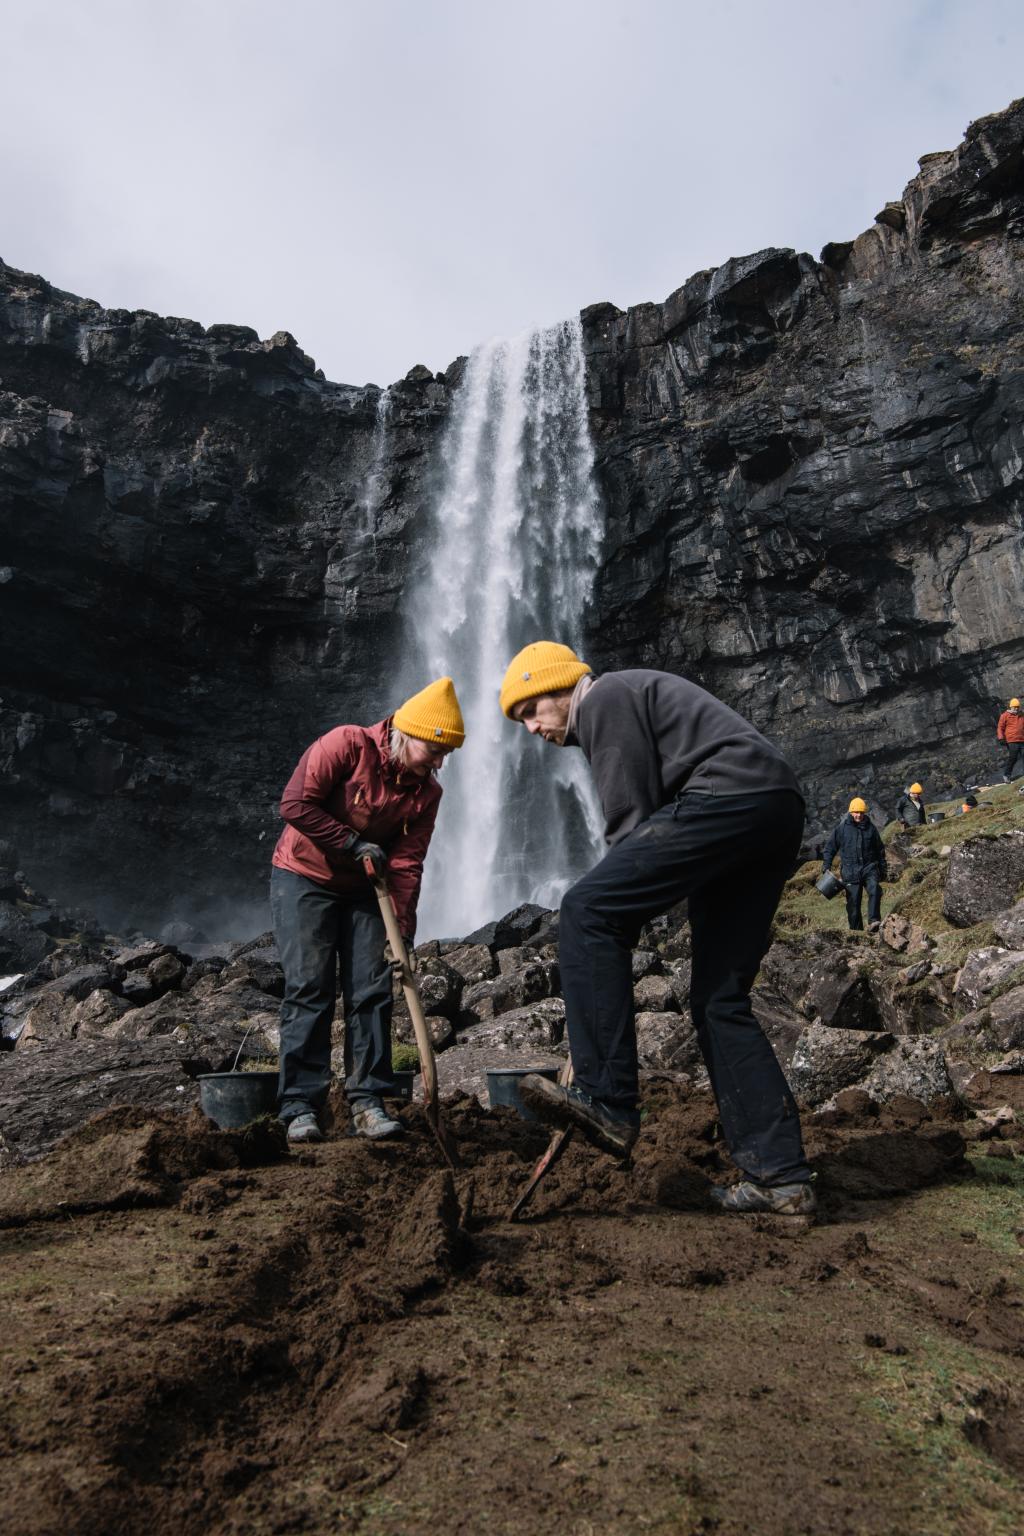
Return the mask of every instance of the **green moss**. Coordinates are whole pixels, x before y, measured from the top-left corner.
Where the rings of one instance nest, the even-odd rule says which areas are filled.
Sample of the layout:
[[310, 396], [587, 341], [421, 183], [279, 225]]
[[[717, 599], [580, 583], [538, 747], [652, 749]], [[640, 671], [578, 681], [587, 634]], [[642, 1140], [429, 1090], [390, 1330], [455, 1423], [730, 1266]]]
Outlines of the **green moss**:
[[416, 1046], [409, 1044], [392, 1040], [392, 1066], [395, 1071], [419, 1070], [419, 1058]]

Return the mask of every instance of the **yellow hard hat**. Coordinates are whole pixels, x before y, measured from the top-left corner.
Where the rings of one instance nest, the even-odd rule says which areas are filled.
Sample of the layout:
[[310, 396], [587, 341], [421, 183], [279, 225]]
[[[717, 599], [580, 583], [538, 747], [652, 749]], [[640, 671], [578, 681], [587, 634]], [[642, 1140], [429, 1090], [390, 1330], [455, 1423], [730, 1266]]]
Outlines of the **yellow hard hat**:
[[849, 812], [867, 812], [868, 808], [867, 804], [861, 797], [855, 797], [851, 800], [848, 808]]
[[912, 794], [917, 794], [919, 795], [923, 793], [923, 788], [921, 784], [916, 782], [911, 784], [909, 791]]
[[1016, 698], [1012, 698], [1009, 702], [1009, 708], [1020, 708], [1020, 700]]

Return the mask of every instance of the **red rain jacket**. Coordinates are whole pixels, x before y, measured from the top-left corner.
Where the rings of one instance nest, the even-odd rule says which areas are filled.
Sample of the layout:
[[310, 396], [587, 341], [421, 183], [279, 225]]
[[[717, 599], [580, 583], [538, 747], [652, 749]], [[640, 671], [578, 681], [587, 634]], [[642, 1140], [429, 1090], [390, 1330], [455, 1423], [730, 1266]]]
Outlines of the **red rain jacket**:
[[380, 845], [388, 855], [387, 881], [394, 898], [401, 932], [412, 937], [424, 859], [432, 834], [442, 790], [433, 775], [419, 779], [394, 762], [389, 751], [390, 718], [369, 727], [344, 725], [327, 732], [303, 754], [282, 795], [279, 812], [287, 824], [275, 848], [272, 864], [346, 894], [363, 898], [371, 894], [370, 883], [359, 861], [344, 849], [352, 833]]
[[999, 719], [997, 727], [997, 736], [1000, 741], [1010, 744], [1024, 743], [1024, 714], [1019, 714], [1014, 711], [1007, 710], [1002, 713]]

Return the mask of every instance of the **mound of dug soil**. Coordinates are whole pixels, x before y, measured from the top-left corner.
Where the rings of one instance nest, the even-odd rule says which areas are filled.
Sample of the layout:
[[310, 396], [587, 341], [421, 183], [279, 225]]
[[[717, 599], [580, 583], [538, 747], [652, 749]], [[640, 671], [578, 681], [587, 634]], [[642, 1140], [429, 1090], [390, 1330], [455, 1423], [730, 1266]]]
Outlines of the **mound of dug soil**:
[[[784, 1532], [1013, 1530], [1001, 1512], [1023, 1510], [1013, 1415], [1024, 1394], [1024, 1296], [994, 1226], [1004, 1186], [963, 1175], [962, 1144], [951, 1120], [877, 1115], [851, 1104], [807, 1128], [826, 1194], [826, 1221], [795, 1241], [780, 1241], [759, 1222], [712, 1215], [703, 1209], [709, 1180], [728, 1176], [709, 1099], [665, 1088], [651, 1101], [632, 1170], [573, 1145], [520, 1224], [506, 1218], [548, 1133], [465, 1098], [447, 1106], [463, 1167], [447, 1172], [415, 1106], [404, 1110], [404, 1141], [374, 1146], [344, 1138], [248, 1169], [235, 1142], [198, 1121], [118, 1112], [100, 1118], [29, 1171], [45, 1183], [21, 1190], [17, 1225], [0, 1234], [7, 1303], [6, 1392], [0, 1404], [0, 1492], [13, 1530], [196, 1532], [508, 1533], [749, 1531]], [[1000, 1519], [971, 1527], [981, 1499], [999, 1495]], [[74, 1199], [78, 1218], [58, 1223], [52, 1216]]]

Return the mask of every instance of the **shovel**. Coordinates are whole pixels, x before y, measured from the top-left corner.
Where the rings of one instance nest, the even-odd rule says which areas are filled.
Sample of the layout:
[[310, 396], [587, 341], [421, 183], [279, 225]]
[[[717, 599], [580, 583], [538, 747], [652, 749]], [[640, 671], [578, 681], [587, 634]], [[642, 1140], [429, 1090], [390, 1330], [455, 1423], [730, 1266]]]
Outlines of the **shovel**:
[[[528, 1183], [511, 1208], [509, 1214], [509, 1221], [515, 1221], [523, 1211], [546, 1174], [561, 1158], [573, 1135], [573, 1127], [570, 1125], [555, 1132], [550, 1141], [548, 1147], [536, 1165]], [[573, 1067], [569, 1060], [559, 1076], [559, 1083], [567, 1088], [573, 1081]]]
[[399, 928], [393, 901], [385, 878], [375, 872], [371, 859], [365, 858], [363, 862], [365, 871], [373, 886], [381, 912], [391, 953], [400, 966], [402, 987], [413, 1025], [424, 1089], [424, 1104], [427, 1120], [449, 1167], [454, 1169], [459, 1161], [455, 1144], [441, 1121], [435, 1056], [417, 986], [406, 947]]

